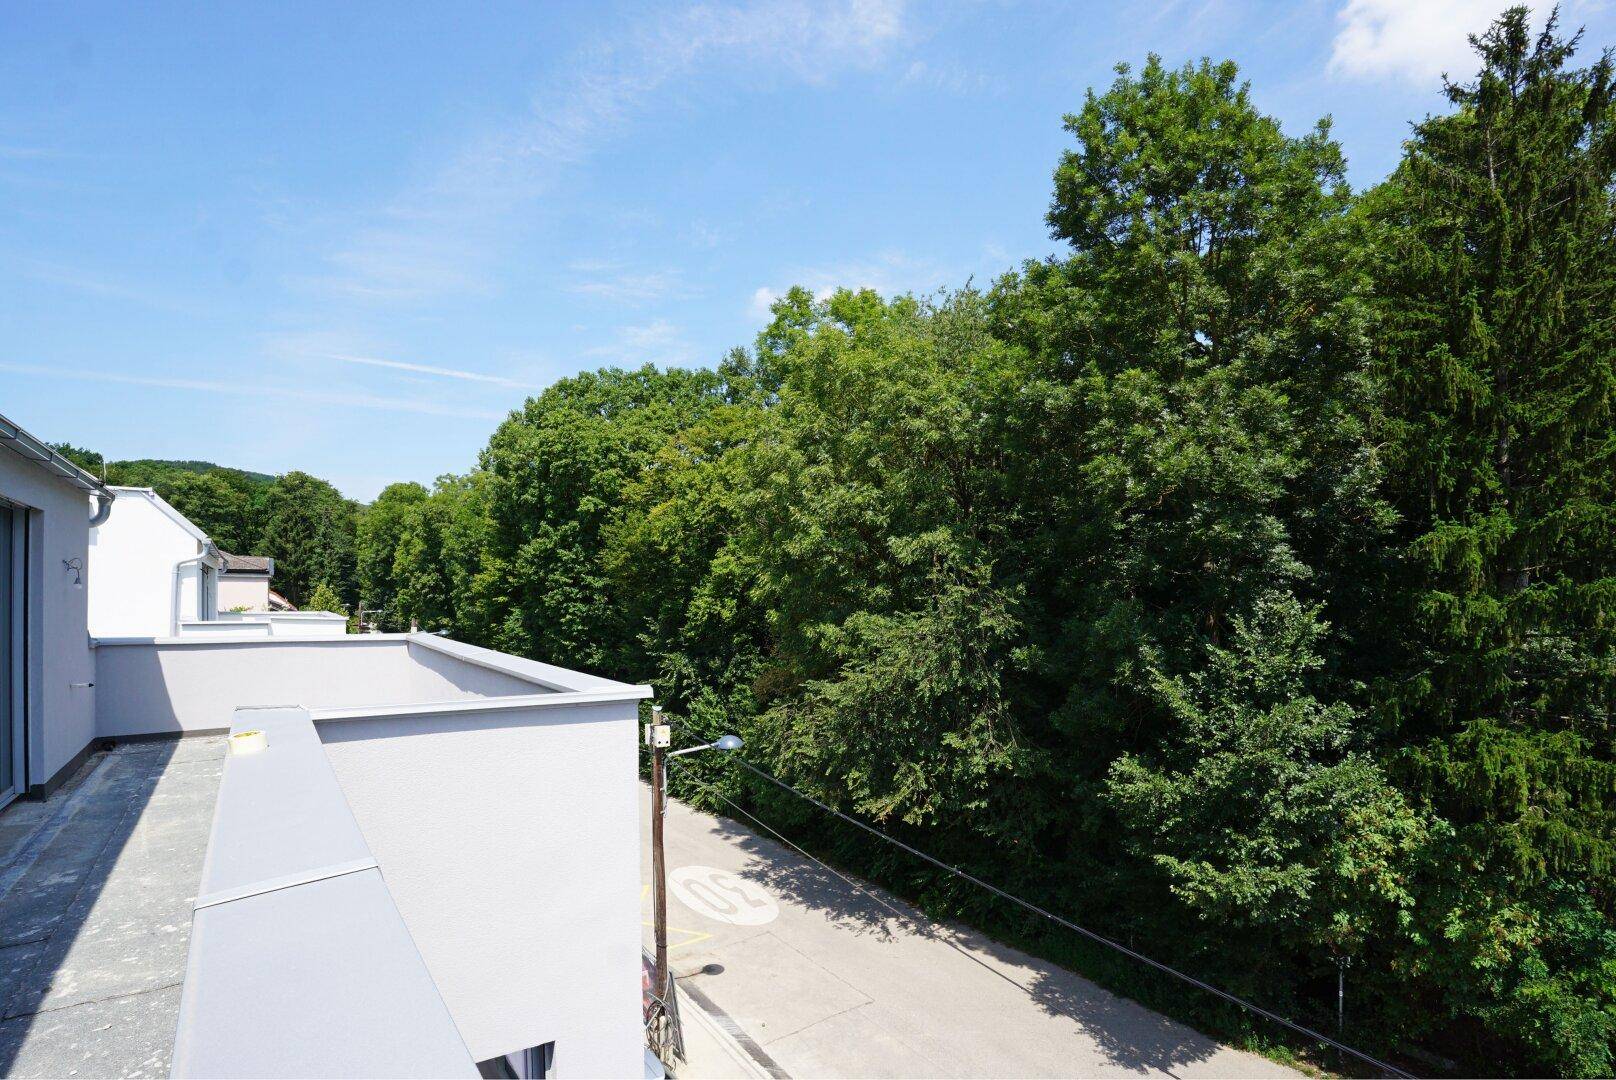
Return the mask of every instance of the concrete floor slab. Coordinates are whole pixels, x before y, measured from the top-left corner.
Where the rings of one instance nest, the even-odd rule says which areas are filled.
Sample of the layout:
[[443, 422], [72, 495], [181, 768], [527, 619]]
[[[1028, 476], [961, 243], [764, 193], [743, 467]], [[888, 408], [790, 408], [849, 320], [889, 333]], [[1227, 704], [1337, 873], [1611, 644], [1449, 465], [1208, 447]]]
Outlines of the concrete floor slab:
[[175, 1024], [179, 1009], [180, 987], [171, 987], [150, 993], [126, 995], [0, 1022], [0, 1046], [12, 1048], [7, 1074], [16, 1077], [124, 1077], [153, 1078], [169, 1076]]
[[224, 739], [210, 738], [128, 744], [94, 756], [78, 776], [44, 804], [27, 804], [28, 813], [11, 822], [12, 807], [0, 819], [0, 940], [19, 943], [0, 950], [0, 1073], [18, 1076], [166, 1076], [189, 943], [191, 903], [199, 883], [222, 766]]

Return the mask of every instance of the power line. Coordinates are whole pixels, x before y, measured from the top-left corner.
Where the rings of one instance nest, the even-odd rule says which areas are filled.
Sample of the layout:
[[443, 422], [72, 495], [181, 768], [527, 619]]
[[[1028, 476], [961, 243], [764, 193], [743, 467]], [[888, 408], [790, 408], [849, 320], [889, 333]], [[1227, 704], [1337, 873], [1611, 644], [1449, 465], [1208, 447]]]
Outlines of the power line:
[[[730, 756], [731, 760], [758, 777], [885, 842], [894, 846], [923, 861], [1084, 937], [1274, 1022], [1292, 1031], [1336, 1049], [1400, 1080], [1415, 1080], [1413, 1075], [1357, 1049], [1121, 944], [1019, 897], [889, 835], [869, 824], [840, 811], [738, 757]], [[816, 862], [821, 862], [749, 813], [740, 812]], [[732, 807], [736, 804], [713, 789], [709, 788]], [[833, 870], [838, 876], [852, 885], [848, 878]], [[867, 896], [868, 890], [858, 889]]]
[[[769, 833], [813, 863], [844, 882], [848, 887], [889, 911], [903, 923], [914, 923], [917, 917], [926, 918], [923, 913], [903, 910], [876, 893], [841, 872], [735, 802], [716, 787], [697, 778], [680, 764], [677, 771], [687, 780], [706, 791], [728, 806], [735, 812]], [[949, 934], [937, 938], [948, 947], [987, 972], [1025, 992], [1030, 989], [1001, 970], [988, 963]]]
[[817, 857], [789, 838], [736, 803], [715, 786], [697, 778], [680, 763], [670, 762], [683, 777], [713, 795], [741, 815], [811, 861], [828, 871], [855, 891], [867, 897], [902, 919], [910, 920], [910, 915]]

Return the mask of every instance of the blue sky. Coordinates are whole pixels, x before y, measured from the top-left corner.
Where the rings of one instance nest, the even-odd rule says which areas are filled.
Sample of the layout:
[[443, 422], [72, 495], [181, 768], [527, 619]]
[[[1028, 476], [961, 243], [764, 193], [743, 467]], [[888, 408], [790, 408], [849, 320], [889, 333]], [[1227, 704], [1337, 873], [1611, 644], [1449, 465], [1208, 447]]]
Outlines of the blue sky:
[[[1463, 38], [1503, 5], [1465, 0], [1045, 4], [761, 1], [694, 4], [8, 4], [0, 18], [0, 411], [40, 435], [124, 457], [200, 458], [267, 472], [303, 468], [366, 500], [387, 483], [468, 469], [501, 416], [557, 377], [607, 364], [710, 364], [763, 325], [769, 297], [794, 284], [923, 291], [978, 281], [1055, 250], [1042, 222], [1067, 113], [1123, 59], [1229, 57], [1242, 64], [1258, 104], [1296, 132], [1329, 113], [1361, 187], [1392, 167], [1409, 120], [1440, 109], [1438, 72], [1468, 70]], [[1616, 43], [1616, 12], [1601, 4], [1568, 4], [1566, 21], [1587, 26], [1593, 46]]]

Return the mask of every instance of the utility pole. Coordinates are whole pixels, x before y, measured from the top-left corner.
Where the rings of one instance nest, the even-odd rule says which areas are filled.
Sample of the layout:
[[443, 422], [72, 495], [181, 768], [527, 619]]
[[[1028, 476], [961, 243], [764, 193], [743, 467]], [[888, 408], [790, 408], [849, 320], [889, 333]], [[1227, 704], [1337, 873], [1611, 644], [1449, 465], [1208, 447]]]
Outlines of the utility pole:
[[1337, 957], [1338, 977], [1337, 1024], [1338, 1034], [1344, 1033], [1344, 982], [1345, 970], [1350, 964], [1350, 957]]
[[664, 722], [661, 706], [653, 706], [649, 737], [652, 753], [652, 860], [655, 956], [652, 994], [659, 1000], [666, 1003], [669, 986], [666, 883], [664, 843], [664, 831], [667, 751], [671, 741], [671, 730]]
[[647, 1016], [648, 1035], [652, 1048], [662, 1060], [684, 1059], [684, 1046], [674, 987], [668, 961], [666, 876], [664, 834], [667, 798], [667, 759], [714, 749], [730, 753], [743, 747], [743, 740], [734, 734], [726, 734], [711, 742], [670, 752], [671, 732], [660, 706], [652, 705], [652, 720], [645, 728], [645, 741], [652, 753], [652, 825], [651, 829], [655, 956], [651, 990], [652, 1001]]

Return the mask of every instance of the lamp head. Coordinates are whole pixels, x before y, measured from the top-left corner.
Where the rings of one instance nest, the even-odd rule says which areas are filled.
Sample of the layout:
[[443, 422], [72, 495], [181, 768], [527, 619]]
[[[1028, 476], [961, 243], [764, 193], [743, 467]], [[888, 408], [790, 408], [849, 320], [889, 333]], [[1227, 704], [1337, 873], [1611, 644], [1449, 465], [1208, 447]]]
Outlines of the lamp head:
[[733, 751], [742, 748], [744, 744], [743, 740], [738, 736], [731, 734], [727, 734], [722, 736], [713, 743], [713, 747], [723, 751]]

